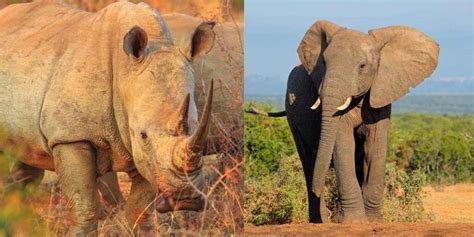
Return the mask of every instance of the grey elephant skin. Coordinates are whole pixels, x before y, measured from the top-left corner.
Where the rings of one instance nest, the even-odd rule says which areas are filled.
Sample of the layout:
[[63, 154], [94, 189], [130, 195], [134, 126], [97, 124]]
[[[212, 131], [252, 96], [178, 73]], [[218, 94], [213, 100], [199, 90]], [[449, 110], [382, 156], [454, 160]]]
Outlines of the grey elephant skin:
[[263, 112], [256, 109], [249, 111], [270, 116], [286, 116], [296, 144], [299, 155], [303, 165], [308, 191], [310, 222], [325, 222], [324, 203], [321, 199], [327, 171], [332, 160], [334, 165], [340, 200], [341, 211], [338, 216], [338, 222], [363, 222], [368, 221], [379, 222], [383, 221], [381, 210], [384, 188], [385, 165], [387, 150], [387, 139], [391, 113], [391, 104], [432, 74], [438, 64], [439, 46], [433, 39], [418, 30], [404, 26], [393, 26], [371, 30], [367, 34], [342, 27], [328, 21], [317, 21], [307, 31], [300, 44], [297, 51], [302, 64], [294, 68], [289, 76], [286, 96], [285, 111], [274, 113]]
[[75, 224], [68, 234], [86, 235], [96, 232], [99, 209], [97, 178], [112, 171], [126, 171], [132, 180], [131, 192], [125, 206], [128, 221], [132, 229], [143, 234], [153, 234], [152, 212], [156, 198], [158, 204], [156, 209], [162, 212], [177, 210], [202, 210], [203, 200], [200, 194], [204, 181], [201, 157], [207, 133], [212, 104], [212, 82], [200, 121], [194, 100], [194, 72], [191, 65], [193, 58], [209, 51], [213, 44], [214, 36], [205, 30], [197, 30], [192, 37], [192, 52], [188, 58], [173, 43], [168, 27], [160, 15], [146, 4], [121, 3], [112, 4], [97, 13], [89, 13], [69, 8], [59, 4], [41, 3], [17, 4], [11, 5], [0, 11], [0, 122], [8, 137], [8, 142], [3, 149], [17, 149], [19, 160], [13, 171], [14, 178], [26, 183], [42, 176], [44, 170], [55, 171], [58, 175], [61, 188], [73, 205], [76, 218]]

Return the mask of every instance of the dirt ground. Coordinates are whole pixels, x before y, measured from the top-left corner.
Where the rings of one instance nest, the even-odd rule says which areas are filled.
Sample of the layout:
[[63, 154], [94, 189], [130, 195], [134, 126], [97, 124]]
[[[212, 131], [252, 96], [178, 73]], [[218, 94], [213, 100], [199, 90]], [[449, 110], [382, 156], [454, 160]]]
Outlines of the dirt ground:
[[424, 200], [424, 205], [428, 216], [425, 223], [396, 223], [374, 224], [321, 224], [292, 224], [268, 226], [245, 226], [245, 236], [457, 236], [474, 236], [474, 184], [459, 184], [457, 185], [439, 188], [429, 187], [425, 188], [427, 195]]
[[430, 221], [440, 223], [474, 223], [474, 184], [459, 184], [457, 185], [437, 188], [429, 187], [425, 188], [425, 190], [428, 194], [424, 201], [424, 206], [428, 214]]

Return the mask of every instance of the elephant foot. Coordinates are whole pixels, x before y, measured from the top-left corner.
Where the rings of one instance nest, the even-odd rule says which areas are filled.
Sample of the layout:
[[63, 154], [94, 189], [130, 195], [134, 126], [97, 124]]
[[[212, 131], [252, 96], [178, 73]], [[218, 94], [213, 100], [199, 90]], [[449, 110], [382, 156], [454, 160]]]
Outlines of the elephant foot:
[[338, 220], [338, 222], [343, 224], [358, 223], [364, 223], [368, 222], [368, 220], [365, 214], [366, 213], [362, 211], [352, 212], [346, 212], [342, 211], [344, 212], [340, 212]]
[[384, 222], [383, 217], [380, 211], [376, 212], [366, 212], [367, 219], [369, 222], [376, 223], [382, 223]]

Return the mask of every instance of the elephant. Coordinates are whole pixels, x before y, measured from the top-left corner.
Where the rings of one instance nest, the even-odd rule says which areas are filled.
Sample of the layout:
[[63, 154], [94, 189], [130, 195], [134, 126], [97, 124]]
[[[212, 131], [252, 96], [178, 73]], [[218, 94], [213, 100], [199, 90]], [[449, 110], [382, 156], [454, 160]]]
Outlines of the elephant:
[[388, 133], [391, 114], [391, 104], [432, 74], [438, 64], [439, 46], [432, 38], [413, 28], [405, 26], [392, 26], [370, 30], [367, 34], [342, 27], [328, 21], [322, 20], [315, 22], [305, 34], [297, 50], [301, 65], [295, 67], [291, 72], [288, 79], [285, 103], [285, 111], [270, 113], [254, 108], [247, 112], [273, 117], [286, 116], [302, 162], [307, 185], [309, 204], [309, 221], [316, 223], [323, 221], [321, 200], [327, 172], [332, 161], [335, 169], [341, 210], [337, 219], [340, 223], [363, 222], [383, 222], [381, 207], [384, 190], [384, 180]]
[[98, 178], [111, 172], [126, 172], [132, 181], [130, 194], [125, 205], [125, 212], [130, 229], [136, 234], [154, 234], [153, 208], [161, 212], [169, 212], [175, 210], [188, 210], [199, 211], [204, 208], [205, 202], [202, 192], [205, 182], [202, 156], [207, 137], [213, 98], [213, 84], [211, 80], [200, 119], [194, 98], [194, 71], [191, 66], [192, 60], [209, 51], [214, 43], [214, 33], [199, 27], [191, 37], [192, 52], [189, 58], [184, 56], [174, 43], [167, 25], [158, 12], [144, 3], [136, 4], [125, 2], [111, 4], [97, 13], [88, 13], [59, 4], [36, 2], [21, 4], [13, 4], [0, 10], [0, 125], [8, 137], [5, 147], [17, 150], [18, 162], [12, 175], [20, 180], [41, 178], [45, 169], [58, 173], [60, 187], [74, 208], [75, 221], [68, 234], [81, 236], [97, 234], [99, 213]]

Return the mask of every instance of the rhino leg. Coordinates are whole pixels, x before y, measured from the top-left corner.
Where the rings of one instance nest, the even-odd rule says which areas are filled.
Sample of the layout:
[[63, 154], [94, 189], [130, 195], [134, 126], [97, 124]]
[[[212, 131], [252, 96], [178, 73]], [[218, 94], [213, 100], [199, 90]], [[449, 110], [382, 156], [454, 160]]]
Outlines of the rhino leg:
[[19, 161], [17, 161], [14, 165], [11, 170], [11, 177], [13, 181], [15, 184], [19, 184], [23, 186], [25, 186], [29, 184], [38, 185], [41, 181], [44, 175], [44, 170], [37, 168], [31, 166]]
[[97, 179], [97, 185], [102, 197], [105, 201], [107, 203], [113, 207], [118, 207], [122, 206], [125, 202], [125, 200], [120, 190], [120, 189], [116, 172], [109, 172], [102, 176]]
[[133, 231], [134, 235], [143, 236], [156, 236], [155, 229], [153, 221], [153, 215], [155, 208], [155, 193], [152, 188], [148, 181], [146, 181], [140, 174], [136, 173], [134, 176], [129, 174], [132, 179], [132, 184], [129, 197], [127, 199], [125, 206], [125, 210], [129, 226]]
[[98, 215], [100, 214], [99, 199], [96, 184], [96, 169], [93, 146], [87, 142], [76, 142], [78, 143], [60, 144], [56, 145], [53, 149], [53, 153], [55, 164], [56, 173], [58, 174], [60, 187], [69, 200], [73, 204], [76, 220], [74, 226], [68, 231], [68, 235], [77, 236], [83, 236], [96, 235]]

